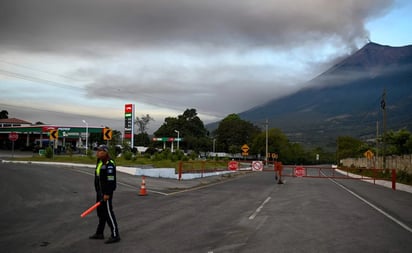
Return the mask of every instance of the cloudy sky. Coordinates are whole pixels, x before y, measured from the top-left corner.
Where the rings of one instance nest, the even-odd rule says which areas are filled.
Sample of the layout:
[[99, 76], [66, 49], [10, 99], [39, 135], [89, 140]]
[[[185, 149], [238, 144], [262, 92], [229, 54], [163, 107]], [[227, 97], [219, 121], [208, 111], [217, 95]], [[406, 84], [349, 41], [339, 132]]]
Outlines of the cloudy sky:
[[164, 121], [165, 117], [175, 117], [189, 108], [195, 108], [204, 124], [219, 120], [231, 113], [239, 113], [269, 100], [295, 92], [307, 81], [324, 71], [339, 59], [362, 47], [370, 40], [380, 44], [398, 46], [412, 44], [412, 1], [405, 0], [229, 0], [1, 0], [0, 5], [0, 110], [7, 110], [10, 116], [33, 122], [40, 121], [51, 124], [83, 125], [83, 119], [90, 125], [99, 126], [103, 125], [122, 130], [124, 122], [124, 103], [134, 103], [136, 108], [136, 116], [150, 115], [156, 120], [150, 123], [149, 132], [155, 131]]

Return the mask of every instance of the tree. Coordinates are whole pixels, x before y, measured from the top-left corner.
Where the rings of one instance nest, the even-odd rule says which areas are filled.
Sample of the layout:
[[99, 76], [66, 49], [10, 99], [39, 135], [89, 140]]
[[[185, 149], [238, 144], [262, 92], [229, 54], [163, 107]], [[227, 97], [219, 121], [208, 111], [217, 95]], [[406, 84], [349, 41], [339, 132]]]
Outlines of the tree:
[[150, 140], [149, 135], [145, 132], [143, 133], [141, 133], [137, 134], [135, 139], [134, 139], [136, 147], [137, 146], [144, 146], [146, 147], [150, 145]]
[[355, 138], [348, 136], [342, 136], [338, 137], [338, 146], [337, 155], [338, 159], [347, 158], [353, 158], [360, 157], [362, 156], [364, 152], [362, 152], [364, 148], [365, 147], [363, 142]]
[[135, 124], [138, 128], [139, 132], [135, 137], [134, 141], [135, 143], [133, 144], [140, 146], [149, 146], [150, 144], [150, 139], [148, 134], [147, 133], [147, 129], [150, 122], [155, 120], [148, 114], [145, 115], [144, 114], [141, 118], [137, 117], [136, 118]]
[[391, 131], [387, 133], [386, 138], [385, 138], [388, 145], [387, 152], [388, 156], [390, 154], [400, 155], [409, 154], [412, 152], [412, 148], [411, 144], [412, 142], [412, 138], [411, 134], [408, 130], [404, 129], [402, 129], [396, 132], [392, 131]]
[[[307, 160], [306, 164], [316, 164], [335, 163], [336, 161], [336, 153], [334, 152], [328, 152], [323, 149], [324, 148], [318, 147], [307, 152], [307, 156], [308, 162]], [[317, 155], [319, 155], [319, 160], [315, 159], [317, 158]]]
[[177, 137], [177, 130], [179, 133], [179, 137], [184, 139], [179, 143], [179, 149], [189, 149], [194, 150], [197, 152], [209, 147], [210, 140], [207, 139], [207, 129], [205, 128], [203, 123], [197, 115], [196, 109], [186, 109], [182, 115], [178, 115], [178, 118], [171, 117], [167, 117], [162, 125], [158, 130], [154, 132], [154, 135], [158, 137]]
[[[303, 164], [307, 160], [305, 152], [302, 146], [296, 143], [290, 143], [287, 137], [281, 130], [276, 128], [268, 129], [268, 153], [278, 153], [278, 160], [288, 164]], [[253, 153], [259, 154], [263, 157], [266, 156], [266, 132], [261, 132], [254, 138], [251, 147]]]
[[[268, 152], [271, 153], [276, 153], [280, 154], [282, 147], [284, 147], [288, 144], [288, 140], [286, 136], [284, 135], [280, 129], [273, 128], [268, 130]], [[253, 139], [253, 142], [251, 146], [251, 151], [252, 149], [253, 153], [259, 154], [263, 156], [266, 156], [265, 151], [266, 153], [266, 132], [262, 131]]]
[[6, 110], [2, 110], [0, 113], [0, 119], [8, 119], [8, 111]]
[[148, 114], [147, 113], [144, 117], [144, 114], [141, 118], [137, 117], [136, 118], [135, 125], [138, 127], [139, 131], [141, 134], [146, 133], [148, 125], [149, 125], [150, 121], [154, 121], [154, 119]]
[[215, 130], [214, 135], [216, 137], [218, 149], [225, 152], [229, 152], [232, 146], [238, 147], [239, 152], [243, 144], [251, 144], [255, 136], [260, 133], [260, 129], [256, 126], [249, 122], [241, 119], [237, 114], [230, 114], [220, 122], [218, 128]]

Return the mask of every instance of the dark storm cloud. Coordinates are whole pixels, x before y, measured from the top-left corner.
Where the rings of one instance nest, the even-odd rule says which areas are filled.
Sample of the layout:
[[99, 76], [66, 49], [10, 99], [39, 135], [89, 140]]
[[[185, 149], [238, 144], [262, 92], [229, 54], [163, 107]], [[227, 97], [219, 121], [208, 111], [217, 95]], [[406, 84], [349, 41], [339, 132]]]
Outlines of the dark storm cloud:
[[276, 48], [281, 47], [290, 47], [330, 37], [334, 37], [351, 47], [358, 39], [365, 39], [368, 35], [364, 28], [365, 20], [380, 14], [390, 6], [393, 1], [387, 0], [340, 1], [318, 0], [306, 0], [296, 1], [284, 0], [274, 1], [262, 0], [255, 1], [216, 0], [91, 0], [2, 0], [0, 6], [0, 37], [2, 49], [33, 50], [56, 52], [104, 54], [109, 50], [123, 50], [127, 48], [166, 47], [177, 45], [193, 45], [208, 48], [264, 46]]
[[[1, 0], [0, 5], [0, 52], [15, 55], [34, 54], [41, 59], [42, 53], [53, 56], [64, 64], [68, 56], [74, 56], [88, 62], [87, 67], [74, 65], [71, 73], [92, 81], [85, 87], [88, 98], [116, 98], [176, 109], [197, 108], [200, 112], [223, 116], [228, 113], [241, 112], [275, 97], [282, 96], [299, 88], [295, 84], [311, 78], [320, 67], [329, 66], [325, 62], [332, 59], [315, 59], [323, 48], [333, 48], [328, 56], [340, 56], [351, 51], [367, 40], [369, 32], [365, 30], [365, 22], [372, 18], [381, 16], [393, 6], [394, 0], [343, 0], [339, 1], [321, 0], [122, 0]], [[278, 62], [274, 64], [258, 63], [250, 55], [262, 49], [274, 54], [281, 53], [285, 62]], [[159, 64], [145, 63], [139, 58], [131, 60], [136, 53], [140, 55], [148, 54], [159, 60]], [[304, 62], [298, 67], [285, 74], [283, 66], [300, 60]], [[311, 76], [302, 76], [300, 69], [311, 68]], [[195, 64], [186, 64], [178, 57], [195, 59]], [[161, 58], [165, 53], [175, 52], [173, 59]], [[227, 54], [234, 55], [235, 60], [226, 60]], [[283, 57], [290, 53], [290, 60]]]

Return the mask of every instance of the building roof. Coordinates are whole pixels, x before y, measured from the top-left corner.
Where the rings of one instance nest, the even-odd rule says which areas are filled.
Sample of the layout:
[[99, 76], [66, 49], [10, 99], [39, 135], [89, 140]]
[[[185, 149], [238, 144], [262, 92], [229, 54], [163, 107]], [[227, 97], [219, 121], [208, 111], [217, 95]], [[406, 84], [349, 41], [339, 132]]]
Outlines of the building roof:
[[14, 118], [9, 118], [5, 119], [0, 119], [0, 124], [32, 124], [31, 122], [25, 121], [20, 119]]

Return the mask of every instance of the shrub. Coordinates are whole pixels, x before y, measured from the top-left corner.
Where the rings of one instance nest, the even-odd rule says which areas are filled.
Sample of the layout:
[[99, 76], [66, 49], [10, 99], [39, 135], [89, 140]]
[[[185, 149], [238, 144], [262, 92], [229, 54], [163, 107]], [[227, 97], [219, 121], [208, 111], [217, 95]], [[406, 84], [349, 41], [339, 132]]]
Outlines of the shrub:
[[412, 174], [409, 174], [408, 171], [404, 170], [398, 170], [397, 173], [397, 181], [402, 183], [409, 184], [409, 185], [412, 184]]
[[48, 146], [45, 150], [45, 157], [47, 158], [51, 158], [49, 159], [53, 158], [54, 153], [53, 148], [49, 146], [49, 148]]
[[66, 152], [69, 156], [70, 157], [74, 156], [73, 155], [73, 150], [71, 146], [72, 145], [66, 145]]
[[94, 152], [92, 150], [88, 149], [87, 148], [86, 153], [87, 157], [91, 159], [94, 159]]
[[132, 159], [133, 155], [133, 154], [130, 150], [126, 150], [128, 151], [123, 152], [123, 157], [124, 159], [129, 161], [130, 160]]

